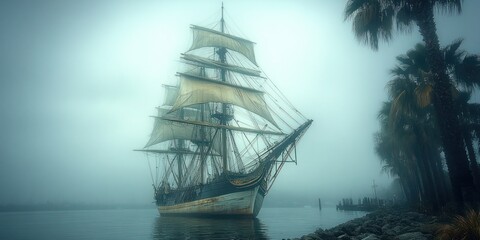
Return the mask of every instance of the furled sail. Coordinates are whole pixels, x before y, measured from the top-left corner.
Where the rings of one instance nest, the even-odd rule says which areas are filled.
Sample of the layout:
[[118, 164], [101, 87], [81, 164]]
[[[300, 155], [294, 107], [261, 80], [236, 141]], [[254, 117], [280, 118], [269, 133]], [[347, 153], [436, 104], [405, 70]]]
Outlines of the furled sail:
[[[197, 154], [197, 153], [190, 150], [165, 150], [147, 149], [139, 149], [133, 151], [139, 151], [152, 153], [167, 154], [187, 154], [192, 155]], [[220, 156], [219, 154], [211, 153], [210, 153], [206, 155], [213, 156]]]
[[192, 45], [188, 51], [204, 47], [215, 47], [220, 48], [224, 47], [242, 54], [244, 56], [249, 59], [252, 63], [256, 64], [255, 56], [253, 46], [254, 43], [248, 40], [224, 33], [210, 29], [193, 25], [192, 24], [193, 36], [193, 40]]
[[199, 66], [203, 67], [216, 68], [221, 68], [230, 71], [256, 77], [261, 77], [260, 73], [262, 73], [260, 71], [252, 69], [237, 66], [224, 63], [207, 58], [205, 58], [197, 56], [190, 54], [183, 54], [182, 58], [188, 61], [195, 63]]
[[277, 126], [268, 109], [262, 93], [264, 92], [253, 89], [232, 84], [218, 81], [198, 76], [188, 75], [190, 74], [180, 73], [180, 84], [179, 95], [171, 110], [172, 111], [195, 104], [213, 102], [232, 104], [243, 108], [258, 115], [267, 120], [275, 126]]

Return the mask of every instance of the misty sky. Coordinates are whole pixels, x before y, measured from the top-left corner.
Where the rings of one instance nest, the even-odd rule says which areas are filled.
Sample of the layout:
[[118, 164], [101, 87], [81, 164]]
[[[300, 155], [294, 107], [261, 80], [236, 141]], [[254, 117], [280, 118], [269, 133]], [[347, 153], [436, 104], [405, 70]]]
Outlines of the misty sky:
[[[153, 200], [151, 181], [145, 154], [131, 151], [144, 146], [151, 130], [155, 108], [163, 98], [162, 84], [171, 82], [180, 66], [178, 57], [189, 48], [191, 39], [190, 24], [209, 25], [219, 20], [221, 1], [0, 1], [0, 203], [83, 202], [106, 203], [147, 203]], [[376, 116], [382, 102], [386, 100], [385, 85], [390, 78], [388, 71], [395, 63], [395, 56], [404, 53], [421, 40], [416, 27], [409, 35], [395, 34], [392, 43], [381, 43], [378, 53], [357, 42], [351, 30], [351, 22], [343, 22], [344, 1], [240, 1], [224, 0], [227, 25], [232, 32], [256, 42], [256, 60], [263, 70], [305, 116], [315, 121], [298, 146], [299, 165], [286, 165], [271, 191], [276, 192], [332, 199], [370, 195], [372, 180], [386, 188], [392, 180], [381, 172], [381, 166], [374, 152], [373, 135], [379, 128]], [[443, 46], [458, 38], [464, 38], [463, 48], [471, 53], [480, 53], [480, 33], [478, 29], [480, 1], [464, 1], [463, 15], [437, 16], [438, 35]]]

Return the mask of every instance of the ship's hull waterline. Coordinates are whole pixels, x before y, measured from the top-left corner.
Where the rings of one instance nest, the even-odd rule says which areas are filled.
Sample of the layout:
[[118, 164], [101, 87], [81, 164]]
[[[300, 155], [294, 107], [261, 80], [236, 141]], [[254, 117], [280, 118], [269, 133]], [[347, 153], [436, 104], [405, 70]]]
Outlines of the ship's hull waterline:
[[206, 216], [219, 217], [223, 216], [242, 217], [254, 217], [260, 212], [264, 197], [264, 193], [260, 190], [260, 186], [256, 186], [256, 187], [242, 191], [235, 192], [188, 202], [166, 206], [158, 206], [158, 210], [161, 216]]

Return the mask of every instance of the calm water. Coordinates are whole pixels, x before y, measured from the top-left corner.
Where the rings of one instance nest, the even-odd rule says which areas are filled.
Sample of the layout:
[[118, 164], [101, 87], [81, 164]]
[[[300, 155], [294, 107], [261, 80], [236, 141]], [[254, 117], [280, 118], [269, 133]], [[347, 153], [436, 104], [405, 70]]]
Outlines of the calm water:
[[329, 228], [351, 219], [363, 216], [364, 212], [338, 212], [332, 208], [323, 208], [321, 212], [316, 208], [263, 208], [256, 219], [218, 219], [159, 217], [155, 209], [136, 209], [65, 211], [21, 212], [0, 213], [0, 239], [113, 239], [117, 240], [124, 239], [277, 239], [298, 237], [313, 232], [319, 227]]

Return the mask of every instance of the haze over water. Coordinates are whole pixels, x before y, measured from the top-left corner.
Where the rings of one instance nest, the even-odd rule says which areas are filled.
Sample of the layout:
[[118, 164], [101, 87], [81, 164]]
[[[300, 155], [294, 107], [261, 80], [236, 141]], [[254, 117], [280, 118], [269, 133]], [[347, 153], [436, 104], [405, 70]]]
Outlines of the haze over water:
[[316, 208], [263, 208], [257, 219], [222, 219], [200, 218], [168, 217], [160, 217], [154, 208], [149, 209], [84, 210], [72, 211], [20, 212], [12, 212], [0, 213], [0, 239], [114, 239], [118, 240], [125, 239], [277, 239], [298, 237], [314, 231], [320, 227], [329, 228], [354, 218], [360, 217], [366, 214], [361, 212], [338, 212], [333, 208], [324, 208], [321, 212]]

